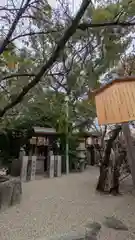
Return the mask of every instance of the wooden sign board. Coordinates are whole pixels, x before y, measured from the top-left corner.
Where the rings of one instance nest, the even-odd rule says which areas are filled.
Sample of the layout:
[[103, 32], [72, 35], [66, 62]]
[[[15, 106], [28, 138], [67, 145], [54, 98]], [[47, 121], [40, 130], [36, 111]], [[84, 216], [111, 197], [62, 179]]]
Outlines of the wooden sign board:
[[49, 141], [48, 138], [42, 137], [38, 137], [37, 146], [42, 146], [49, 145]]
[[96, 108], [97, 112], [98, 122], [100, 125], [105, 124], [109, 124], [122, 123], [131, 121], [135, 120], [135, 77], [129, 77], [122, 79], [117, 79], [106, 85], [94, 92], [96, 104]]
[[30, 180], [35, 180], [36, 166], [37, 156], [32, 156], [32, 162], [31, 169], [31, 173]]
[[36, 145], [36, 137], [32, 137], [30, 140], [30, 144], [32, 145]]

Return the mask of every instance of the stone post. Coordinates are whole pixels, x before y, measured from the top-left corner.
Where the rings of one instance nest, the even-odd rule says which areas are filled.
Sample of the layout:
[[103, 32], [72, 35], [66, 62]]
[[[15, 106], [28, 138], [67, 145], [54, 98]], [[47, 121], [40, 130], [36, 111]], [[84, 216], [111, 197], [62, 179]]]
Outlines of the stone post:
[[21, 162], [23, 158], [26, 154], [24, 148], [21, 148], [19, 154], [19, 158]]
[[59, 155], [55, 156], [57, 157], [56, 160], [56, 177], [61, 177], [61, 156]]
[[86, 151], [86, 153], [88, 165], [91, 165], [91, 152], [89, 146]]
[[21, 179], [24, 183], [27, 179], [27, 172], [28, 160], [28, 156], [24, 156], [22, 157], [22, 161], [21, 174]]
[[54, 176], [57, 177], [57, 155], [54, 155]]
[[36, 156], [32, 156], [32, 160], [31, 169], [30, 180], [35, 180], [36, 164], [37, 157]]
[[54, 164], [55, 158], [53, 154], [52, 156], [52, 152], [50, 152], [49, 157], [49, 168], [48, 172], [49, 178], [53, 178], [54, 176]]

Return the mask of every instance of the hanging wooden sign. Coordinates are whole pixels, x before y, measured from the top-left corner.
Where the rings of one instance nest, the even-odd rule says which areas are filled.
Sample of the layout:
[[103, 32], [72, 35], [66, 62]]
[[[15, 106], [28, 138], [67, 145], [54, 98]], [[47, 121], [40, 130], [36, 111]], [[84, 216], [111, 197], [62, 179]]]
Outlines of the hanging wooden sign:
[[46, 137], [38, 137], [37, 146], [46, 146], [44, 145], [48, 146], [49, 144], [49, 139]]
[[32, 145], [36, 145], [36, 137], [32, 137], [30, 140], [30, 144]]
[[37, 146], [40, 146], [45, 145], [45, 138], [43, 137], [38, 137], [37, 144]]
[[95, 91], [94, 91], [96, 106], [98, 121], [99, 125], [106, 124], [122, 123], [131, 121], [135, 120], [135, 77], [127, 77], [120, 79], [116, 79], [108, 84], [99, 89]]

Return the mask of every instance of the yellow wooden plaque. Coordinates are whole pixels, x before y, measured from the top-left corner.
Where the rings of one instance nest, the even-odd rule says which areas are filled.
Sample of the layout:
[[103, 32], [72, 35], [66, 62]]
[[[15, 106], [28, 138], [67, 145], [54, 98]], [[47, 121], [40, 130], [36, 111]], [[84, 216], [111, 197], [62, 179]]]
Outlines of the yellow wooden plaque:
[[135, 120], [135, 77], [129, 77], [121, 79], [116, 79], [110, 83], [106, 85], [94, 92], [96, 104], [96, 108], [97, 112], [98, 122], [100, 125], [105, 124], [111, 124], [127, 122]]

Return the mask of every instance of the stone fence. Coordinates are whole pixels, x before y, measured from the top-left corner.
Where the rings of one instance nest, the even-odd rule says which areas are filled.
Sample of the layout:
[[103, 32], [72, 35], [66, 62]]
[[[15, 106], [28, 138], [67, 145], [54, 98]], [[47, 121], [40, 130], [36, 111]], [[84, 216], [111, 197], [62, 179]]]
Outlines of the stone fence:
[[0, 210], [4, 210], [10, 206], [11, 206], [17, 203], [20, 203], [22, 193], [22, 189], [21, 180], [18, 178], [13, 178], [3, 177], [0, 182]]

